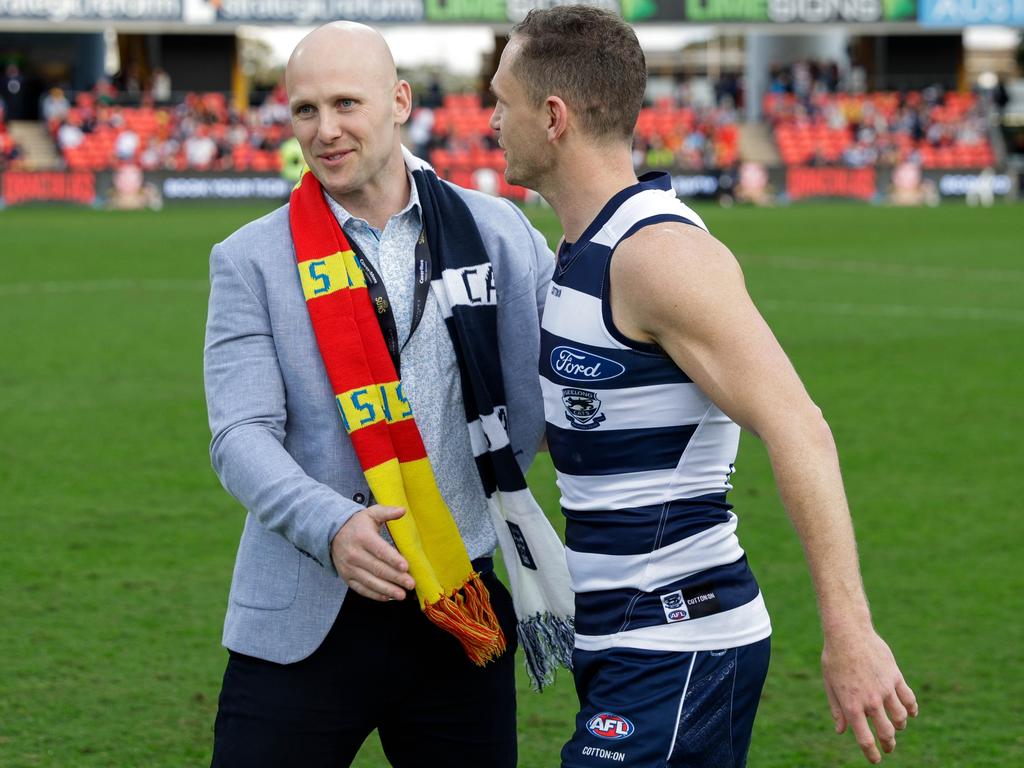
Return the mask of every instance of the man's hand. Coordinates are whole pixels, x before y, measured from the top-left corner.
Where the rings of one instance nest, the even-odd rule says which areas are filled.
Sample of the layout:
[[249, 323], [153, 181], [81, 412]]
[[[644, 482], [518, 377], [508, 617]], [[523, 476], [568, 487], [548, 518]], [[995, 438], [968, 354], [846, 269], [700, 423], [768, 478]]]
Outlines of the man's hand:
[[906, 683], [887, 644], [872, 630], [826, 639], [822, 657], [824, 683], [837, 733], [843, 733], [849, 725], [868, 762], [881, 763], [882, 757], [875, 739], [876, 734], [882, 750], [888, 754], [896, 748], [896, 732], [906, 729], [908, 717], [917, 717], [918, 707], [914, 693]]
[[379, 601], [402, 600], [406, 597], [406, 591], [415, 588], [415, 582], [409, 573], [408, 563], [393, 545], [383, 538], [380, 529], [385, 522], [403, 517], [405, 509], [378, 505], [374, 505], [355, 514], [341, 527], [331, 542], [331, 557], [337, 571], [350, 587], [363, 596]]

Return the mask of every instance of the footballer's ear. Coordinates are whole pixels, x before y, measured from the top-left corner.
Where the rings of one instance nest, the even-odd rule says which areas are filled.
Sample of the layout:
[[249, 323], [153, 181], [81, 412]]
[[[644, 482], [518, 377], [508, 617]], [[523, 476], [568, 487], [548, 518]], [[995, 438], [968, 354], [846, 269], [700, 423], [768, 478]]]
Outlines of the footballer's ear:
[[545, 115], [547, 123], [546, 126], [547, 138], [549, 142], [557, 140], [563, 136], [567, 130], [569, 117], [569, 109], [565, 102], [559, 97], [553, 95], [546, 98], [544, 106]]

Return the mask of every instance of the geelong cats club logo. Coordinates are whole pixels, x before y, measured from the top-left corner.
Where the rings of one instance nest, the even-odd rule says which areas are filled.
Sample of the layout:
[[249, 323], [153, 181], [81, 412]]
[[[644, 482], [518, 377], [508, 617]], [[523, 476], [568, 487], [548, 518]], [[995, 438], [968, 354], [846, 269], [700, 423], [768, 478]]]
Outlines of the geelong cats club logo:
[[601, 402], [594, 392], [582, 389], [564, 388], [562, 392], [562, 401], [565, 408], [565, 415], [572, 426], [580, 429], [589, 430], [597, 427], [606, 420], [606, 416], [600, 413]]

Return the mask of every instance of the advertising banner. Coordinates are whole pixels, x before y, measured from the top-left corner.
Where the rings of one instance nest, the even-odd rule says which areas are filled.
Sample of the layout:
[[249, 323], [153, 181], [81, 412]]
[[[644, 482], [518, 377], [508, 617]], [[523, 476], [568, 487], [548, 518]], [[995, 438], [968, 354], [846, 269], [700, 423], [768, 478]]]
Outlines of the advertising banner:
[[198, 24], [220, 22], [243, 23], [264, 23], [312, 25], [340, 19], [369, 23], [392, 22], [403, 23], [424, 21], [424, 0], [188, 0], [187, 17], [189, 22]]
[[846, 23], [915, 22], [917, 15], [917, 0], [679, 0], [686, 7], [680, 18], [692, 22], [711, 23], [720, 22], [807, 23]]
[[190, 174], [173, 174], [161, 173], [147, 175], [147, 179], [152, 179], [160, 191], [164, 201], [189, 200], [286, 200], [295, 184], [277, 175], [206, 175], [198, 173]]
[[1024, 0], [919, 0], [919, 20], [921, 25], [937, 27], [961, 27], [971, 25], [994, 25], [1024, 27]]
[[808, 198], [844, 198], [868, 201], [873, 199], [877, 193], [875, 168], [862, 168], [856, 169], [821, 167], [794, 167], [787, 168], [786, 194], [790, 202]]
[[183, 21], [183, 0], [0, 0], [0, 19], [58, 22], [69, 21], [89, 21], [96, 22], [119, 21]]
[[545, 9], [573, 4], [584, 4], [619, 13], [620, 9], [619, 0], [423, 0], [425, 19], [432, 22], [472, 23], [479, 22], [504, 23], [516, 23], [522, 20], [531, 9], [536, 8]]
[[277, 174], [259, 173], [207, 173], [190, 171], [178, 172], [164, 171], [144, 172], [136, 166], [124, 166], [115, 171], [97, 174], [97, 207], [122, 210], [141, 209], [158, 209], [167, 204], [192, 201], [235, 201], [240, 202], [267, 201], [284, 203], [288, 197], [294, 184]]
[[31, 203], [67, 203], [91, 206], [97, 201], [96, 178], [92, 172], [18, 172], [13, 171], [0, 174], [0, 208]]

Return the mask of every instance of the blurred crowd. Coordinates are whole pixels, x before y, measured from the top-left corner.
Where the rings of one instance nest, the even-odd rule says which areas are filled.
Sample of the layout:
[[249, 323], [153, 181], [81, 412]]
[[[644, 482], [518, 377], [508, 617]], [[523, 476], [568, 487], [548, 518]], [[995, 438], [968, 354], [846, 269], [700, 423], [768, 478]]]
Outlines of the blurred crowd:
[[[716, 89], [710, 99], [691, 99], [688, 91], [680, 87], [672, 96], [662, 97], [640, 111], [634, 141], [634, 164], [638, 171], [650, 169], [677, 169], [697, 171], [730, 167], [737, 163], [739, 151], [739, 130], [734, 98], [730, 93]], [[489, 126], [491, 107], [485, 106], [478, 94], [446, 94], [438, 106], [419, 105], [411, 118], [408, 131], [409, 142], [414, 151], [430, 160], [438, 171], [455, 182], [480, 188], [481, 184], [505, 196], [522, 197], [526, 191], [509, 187], [499, 173], [504, 169], [504, 157]]]
[[923, 167], [984, 167], [995, 161], [988, 136], [989, 122], [984, 106], [974, 94], [946, 92], [938, 86], [910, 92], [865, 92], [863, 73], [855, 67], [843, 77], [835, 62], [804, 61], [772, 69], [770, 86], [764, 100], [764, 113], [772, 126], [782, 159], [785, 164], [840, 165], [853, 168], [910, 162]]
[[161, 105], [150, 91], [142, 95], [137, 106], [122, 106], [113, 85], [102, 80], [92, 91], [76, 93], [72, 104], [60, 89], [54, 89], [43, 99], [43, 116], [67, 167], [100, 170], [127, 163], [137, 164], [145, 170], [276, 170], [280, 167], [279, 146], [291, 136], [289, 112], [283, 86], [275, 87], [257, 107], [239, 110], [221, 93], [189, 93], [177, 104]]
[[698, 171], [731, 167], [738, 161], [739, 143], [738, 117], [731, 101], [720, 102], [717, 106], [692, 106], [666, 97], [641, 111], [634, 139], [633, 159], [636, 170], [676, 168], [691, 171]]
[[[189, 93], [178, 103], [170, 103], [170, 79], [156, 75], [144, 86], [121, 91], [108, 80], [100, 80], [91, 91], [69, 95], [54, 87], [41, 102], [41, 112], [66, 167], [70, 169], [105, 170], [133, 163], [146, 170], [276, 171], [281, 168], [280, 146], [291, 137], [290, 117], [283, 85], [272, 90], [258, 105], [239, 111], [220, 93]], [[698, 170], [731, 166], [738, 160], [738, 131], [734, 92], [716, 87], [714, 101], [691, 99], [686, 88], [680, 88], [671, 98], [662, 98], [642, 111], [637, 128], [635, 158], [637, 168], [678, 168]], [[491, 110], [476, 93], [445, 93], [438, 80], [433, 80], [423, 92], [406, 130], [407, 141], [416, 153], [428, 158], [447, 177], [476, 186], [488, 184], [487, 174], [495, 175], [493, 183], [504, 194], [510, 191], [501, 176], [505, 161], [488, 124]]]
[[785, 65], [774, 65], [770, 66], [768, 92], [775, 94], [791, 94], [799, 98], [807, 98], [813, 94], [842, 92], [857, 92], [863, 90], [864, 80], [863, 70], [853, 67], [844, 77], [837, 62], [833, 60], [818, 61], [809, 59], [796, 61]]
[[[278, 85], [256, 103], [241, 110], [222, 93], [189, 93], [173, 101], [169, 77], [157, 69], [145, 85], [122, 82], [123, 90], [103, 79], [90, 91], [69, 95], [54, 87], [41, 99], [41, 113], [66, 168], [103, 171], [130, 164], [146, 170], [250, 171], [271, 172], [281, 170], [281, 145], [291, 137], [290, 117], [284, 85]], [[913, 162], [923, 167], [983, 167], [993, 162], [985, 111], [975, 96], [932, 89], [905, 93], [864, 93], [856, 75], [842, 74], [835, 62], [804, 61], [772, 68], [763, 108], [784, 163], [856, 167]], [[739, 161], [739, 109], [743, 86], [735, 76], [716, 81], [680, 79], [670, 93], [643, 107], [637, 125], [633, 158], [637, 170], [660, 169], [703, 171], [735, 167]], [[435, 79], [422, 92], [406, 130], [406, 140], [415, 153], [428, 158], [442, 174], [457, 182], [519, 197], [526, 193], [503, 182], [504, 158], [488, 125], [491, 110], [477, 93], [446, 93]], [[21, 153], [5, 127], [3, 95], [17, 86], [18, 73], [7, 70], [0, 94], [0, 169], [17, 165]]]

